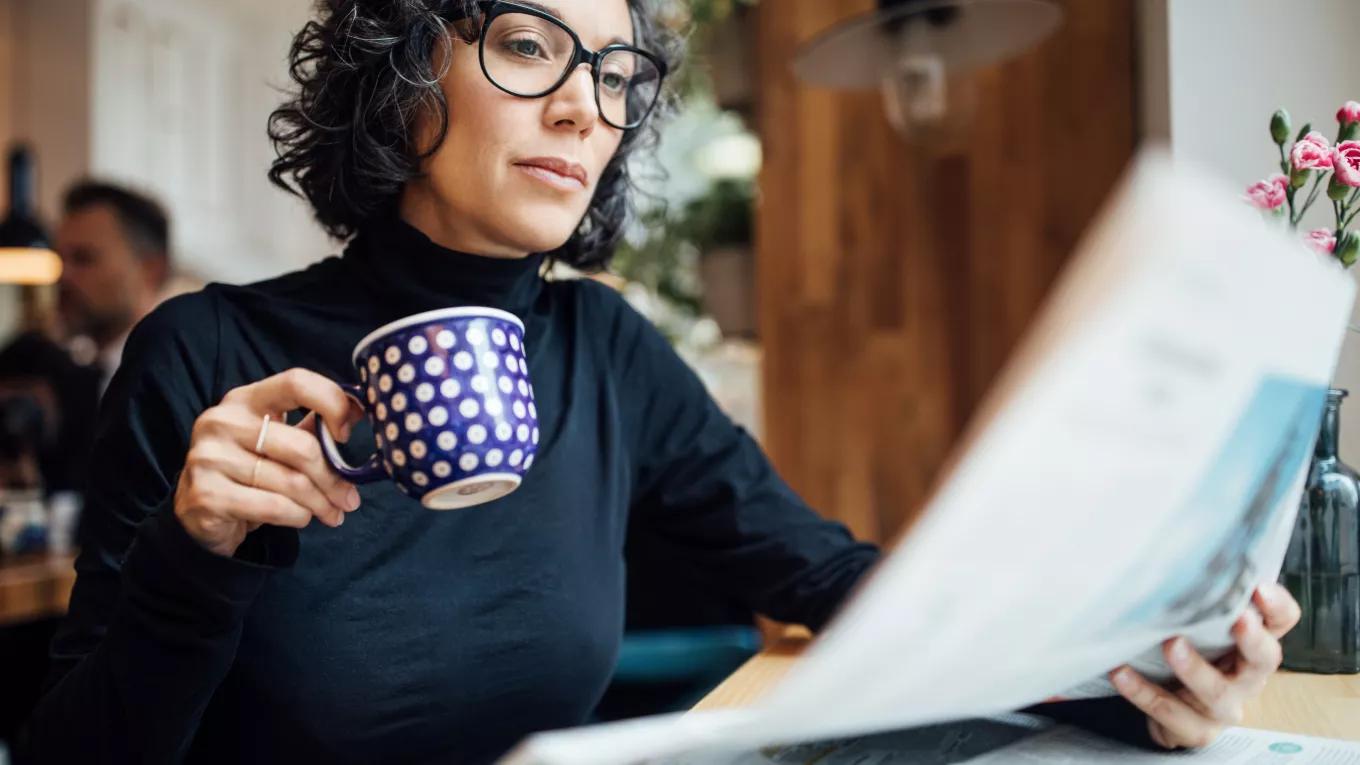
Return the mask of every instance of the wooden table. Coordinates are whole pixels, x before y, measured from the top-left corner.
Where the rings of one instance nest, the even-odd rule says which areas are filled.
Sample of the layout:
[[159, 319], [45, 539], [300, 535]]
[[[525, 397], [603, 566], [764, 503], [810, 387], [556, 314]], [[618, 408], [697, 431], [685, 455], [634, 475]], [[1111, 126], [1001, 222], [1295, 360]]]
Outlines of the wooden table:
[[[1299, 734], [1360, 741], [1360, 675], [1315, 675], [1279, 672], [1271, 680], [1263, 694], [1248, 707], [1244, 726]], [[694, 709], [715, 709], [746, 706], [763, 696], [796, 662], [810, 640], [800, 636], [777, 641], [748, 662], [700, 702]]]
[[65, 612], [75, 578], [74, 555], [44, 555], [0, 559], [0, 625], [13, 624], [31, 620], [61, 615]]

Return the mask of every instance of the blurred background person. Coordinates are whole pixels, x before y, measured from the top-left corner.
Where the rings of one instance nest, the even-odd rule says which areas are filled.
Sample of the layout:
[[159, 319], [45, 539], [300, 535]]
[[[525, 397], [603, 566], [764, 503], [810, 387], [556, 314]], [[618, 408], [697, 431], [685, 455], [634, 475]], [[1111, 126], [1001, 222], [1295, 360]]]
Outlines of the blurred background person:
[[49, 492], [81, 489], [99, 398], [118, 365], [127, 333], [161, 300], [171, 271], [169, 218], [159, 203], [145, 194], [110, 183], [82, 181], [65, 193], [62, 216], [54, 238], [54, 245], [64, 269], [58, 287], [58, 314], [54, 333], [26, 331], [0, 351], [0, 389], [12, 395], [26, 395], [43, 405], [46, 417], [40, 463], [42, 480]]
[[158, 304], [171, 274], [169, 218], [160, 204], [151, 197], [118, 185], [89, 181], [74, 185], [65, 196], [63, 216], [55, 235], [55, 247], [64, 265], [59, 290], [59, 314], [69, 341], [88, 340], [96, 351], [94, 362], [101, 372], [101, 393], [118, 365], [127, 335], [138, 321]]

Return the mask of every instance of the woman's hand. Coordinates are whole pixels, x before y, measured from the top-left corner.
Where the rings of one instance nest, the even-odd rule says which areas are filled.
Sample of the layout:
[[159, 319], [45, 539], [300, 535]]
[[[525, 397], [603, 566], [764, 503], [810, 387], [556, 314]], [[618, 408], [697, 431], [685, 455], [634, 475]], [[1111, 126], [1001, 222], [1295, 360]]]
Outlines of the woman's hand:
[[1149, 681], [1127, 666], [1112, 672], [1111, 679], [1123, 696], [1148, 715], [1149, 731], [1153, 740], [1165, 748], [1204, 747], [1213, 742], [1225, 727], [1241, 724], [1246, 702], [1259, 694], [1282, 661], [1281, 639], [1300, 619], [1300, 607], [1287, 590], [1277, 583], [1259, 587], [1252, 598], [1258, 610], [1250, 610], [1239, 618], [1232, 631], [1237, 643], [1237, 651], [1213, 663], [1208, 662], [1183, 638], [1174, 638], [1163, 644], [1163, 652], [1182, 686], [1176, 690], [1167, 690]]
[[[359, 507], [358, 490], [333, 471], [323, 457], [318, 440], [310, 428], [318, 413], [340, 441], [345, 441], [361, 412], [335, 382], [304, 369], [294, 369], [230, 391], [218, 406], [205, 410], [194, 423], [189, 451], [175, 492], [174, 512], [189, 535], [213, 553], [232, 557], [247, 534], [265, 524], [303, 528], [315, 517], [334, 527], [342, 524], [346, 513]], [[283, 413], [299, 408], [312, 411], [296, 428], [283, 421]], [[258, 454], [255, 450], [267, 416], [271, 418]]]

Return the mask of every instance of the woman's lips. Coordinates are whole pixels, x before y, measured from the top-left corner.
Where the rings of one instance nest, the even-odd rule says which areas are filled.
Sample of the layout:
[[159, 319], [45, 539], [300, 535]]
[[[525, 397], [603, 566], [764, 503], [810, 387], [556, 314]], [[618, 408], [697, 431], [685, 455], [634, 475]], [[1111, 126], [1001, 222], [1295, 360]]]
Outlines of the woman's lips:
[[585, 186], [579, 179], [565, 175], [559, 173], [540, 166], [533, 165], [517, 164], [517, 168], [529, 176], [557, 189], [568, 191], [577, 191], [584, 190]]

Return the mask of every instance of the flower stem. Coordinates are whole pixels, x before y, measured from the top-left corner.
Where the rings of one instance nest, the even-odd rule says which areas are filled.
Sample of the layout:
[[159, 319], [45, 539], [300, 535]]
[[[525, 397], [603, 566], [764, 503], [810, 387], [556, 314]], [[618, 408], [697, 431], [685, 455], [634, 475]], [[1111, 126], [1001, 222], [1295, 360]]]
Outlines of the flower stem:
[[1296, 227], [1316, 199], [1320, 189], [1321, 180], [1324, 174], [1318, 171], [1315, 175], [1313, 185], [1308, 194], [1306, 201], [1298, 211], [1296, 216], [1291, 213], [1291, 226]]

